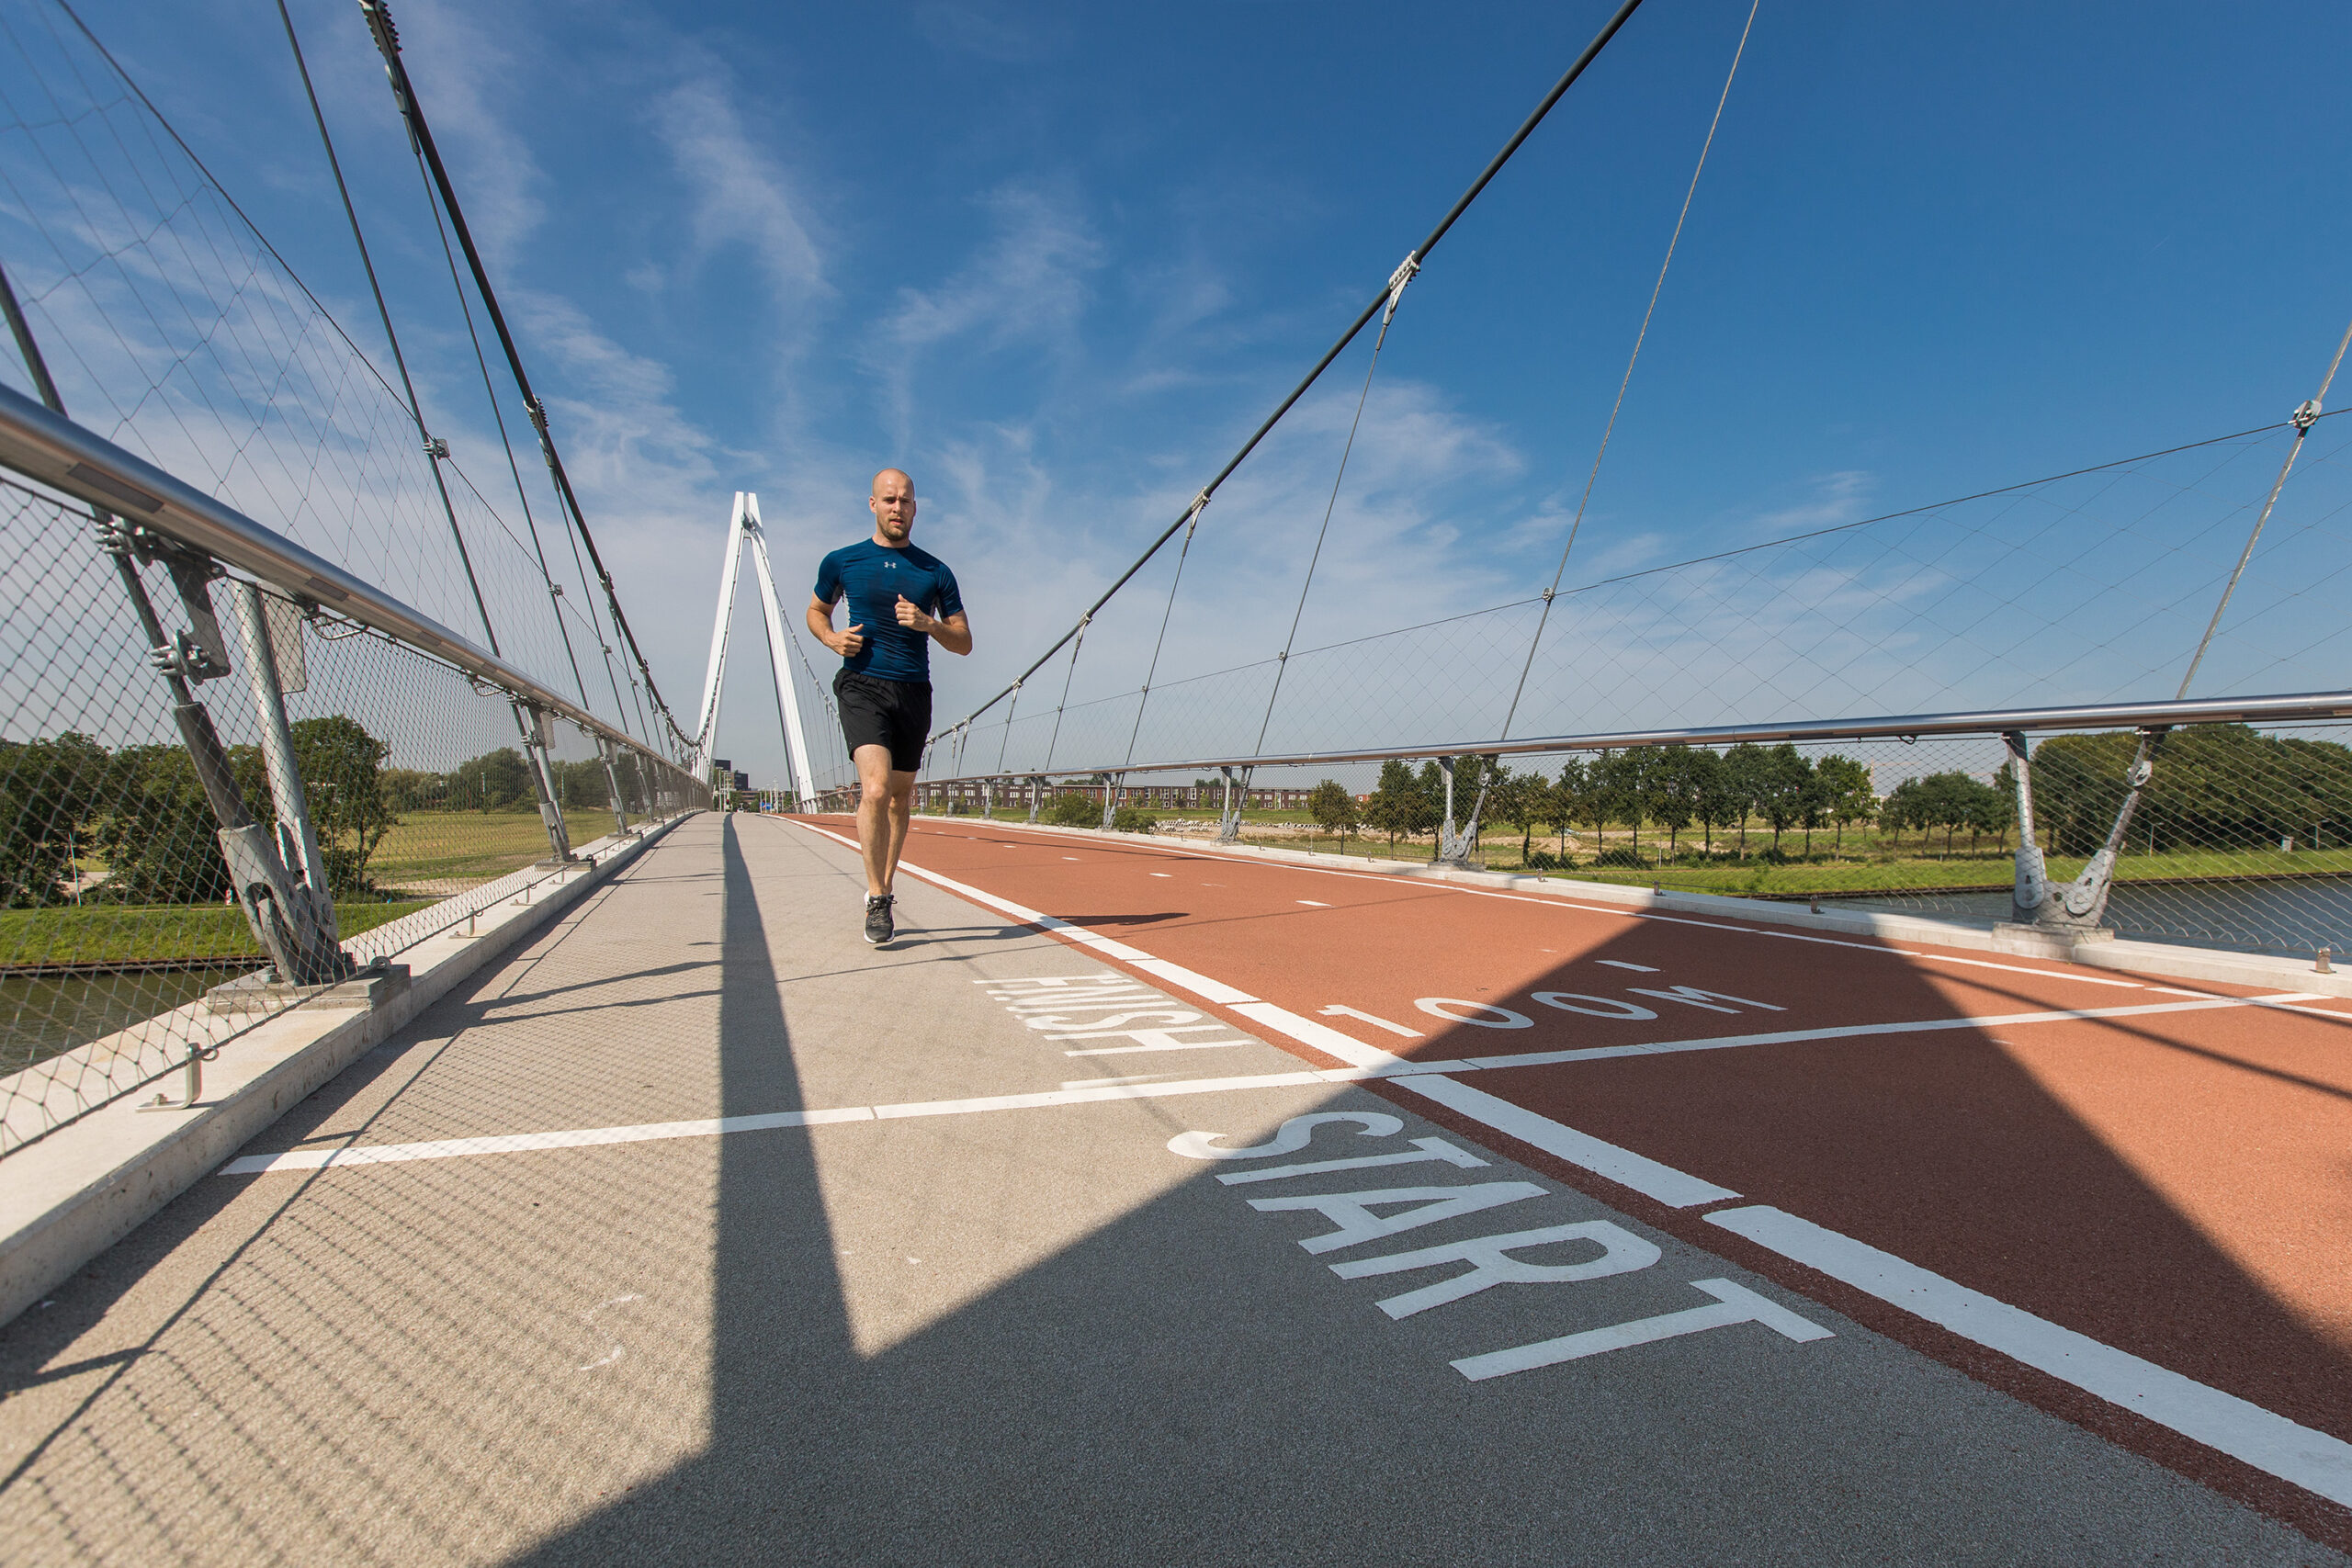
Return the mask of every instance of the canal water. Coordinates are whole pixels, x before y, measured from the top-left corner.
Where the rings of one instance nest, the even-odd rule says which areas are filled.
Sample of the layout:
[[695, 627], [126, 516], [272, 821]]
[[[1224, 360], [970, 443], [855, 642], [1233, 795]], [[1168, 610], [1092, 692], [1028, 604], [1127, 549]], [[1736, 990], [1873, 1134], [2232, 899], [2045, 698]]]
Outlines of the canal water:
[[199, 969], [74, 975], [50, 977], [0, 976], [0, 1075], [7, 1074], [197, 999], [205, 991], [257, 966], [250, 964]]
[[[2242, 879], [2163, 886], [2115, 885], [2108, 915], [2120, 939], [2178, 942], [2231, 951], [2305, 957], [2325, 945], [2340, 959], [2352, 955], [2352, 875], [2270, 880]], [[2007, 887], [1981, 892], [1911, 895], [1838, 900], [1838, 907], [1879, 908], [1900, 913], [1979, 920], [2007, 920], [2011, 913], [2009, 891]]]

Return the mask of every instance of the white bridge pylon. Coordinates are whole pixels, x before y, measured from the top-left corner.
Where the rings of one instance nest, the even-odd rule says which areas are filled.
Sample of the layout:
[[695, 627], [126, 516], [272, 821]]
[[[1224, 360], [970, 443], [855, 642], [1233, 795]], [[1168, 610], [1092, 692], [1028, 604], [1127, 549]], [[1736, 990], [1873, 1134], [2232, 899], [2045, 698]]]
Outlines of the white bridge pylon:
[[749, 544], [762, 596], [781, 723], [799, 809], [812, 807], [816, 794], [799, 708], [789, 666], [790, 657], [755, 492], [736, 492], [725, 554], [701, 706], [695, 763], [696, 773], [707, 777], [717, 745], [716, 723], [729, 641], [731, 617], [743, 545]]

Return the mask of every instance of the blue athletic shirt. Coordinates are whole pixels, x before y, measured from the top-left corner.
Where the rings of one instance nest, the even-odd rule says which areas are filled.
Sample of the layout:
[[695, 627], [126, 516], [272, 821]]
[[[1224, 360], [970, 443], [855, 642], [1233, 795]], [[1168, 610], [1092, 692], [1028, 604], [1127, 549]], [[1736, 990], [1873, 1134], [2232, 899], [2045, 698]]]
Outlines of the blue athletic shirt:
[[847, 614], [841, 629], [862, 625], [863, 647], [842, 662], [845, 670], [881, 679], [903, 682], [928, 682], [928, 637], [899, 624], [894, 606], [901, 595], [931, 616], [943, 620], [964, 611], [956, 577], [943, 561], [910, 544], [896, 550], [877, 544], [870, 537], [823, 557], [814, 587], [815, 597], [830, 605], [846, 595]]

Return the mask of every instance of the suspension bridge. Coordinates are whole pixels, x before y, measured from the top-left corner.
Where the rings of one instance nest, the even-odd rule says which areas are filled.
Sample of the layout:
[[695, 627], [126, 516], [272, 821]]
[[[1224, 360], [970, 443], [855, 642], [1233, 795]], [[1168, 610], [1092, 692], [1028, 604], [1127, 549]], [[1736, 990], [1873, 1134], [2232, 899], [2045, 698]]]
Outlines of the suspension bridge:
[[[2339, 689], [2345, 442], [2324, 405], [2345, 348], [2279, 423], [1656, 566], [1578, 572], [1579, 501], [1540, 592], [1368, 635], [1327, 614], [1381, 352], [1442, 274], [1433, 254], [1587, 72], [1648, 38], [1627, 0], [1304, 378], [1081, 613], [1010, 626], [1035, 662], [932, 738], [887, 946], [862, 942], [854, 781], [814, 657], [785, 612], [756, 493], [735, 495], [694, 723], [665, 703], [506, 318], [386, 7], [363, 0], [495, 423], [495, 473], [469, 473], [410, 372], [383, 293], [367, 346], [314, 297], [91, 28], [53, 2], [6, 36], [5, 305], [19, 362], [0, 385], [0, 508], [13, 591], [0, 613], [0, 1554], [11, 1561], [688, 1561], [1400, 1563], [2342, 1562], [2352, 1550], [2352, 1287], [2345, 1276], [2352, 933], [2352, 692]], [[1355, 345], [1317, 535], [1266, 651], [1187, 635], [1253, 547], [1216, 498]], [[1600, 474], [1759, 15], [1739, 29], [1591, 469]], [[745, 557], [762, 627], [750, 702], [724, 705]], [[773, 790], [741, 791], [718, 755], [755, 738], [785, 758]]]

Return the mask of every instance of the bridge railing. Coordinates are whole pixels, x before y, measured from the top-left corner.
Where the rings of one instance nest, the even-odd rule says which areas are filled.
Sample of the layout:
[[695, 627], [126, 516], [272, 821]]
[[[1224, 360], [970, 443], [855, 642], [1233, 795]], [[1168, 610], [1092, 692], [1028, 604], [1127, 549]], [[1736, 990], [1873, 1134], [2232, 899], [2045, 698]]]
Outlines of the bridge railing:
[[581, 847], [703, 804], [708, 792], [693, 775], [524, 671], [374, 584], [32, 400], [0, 388], [0, 1156], [100, 1106], [167, 1079], [238, 1033], [345, 984], [504, 898]]
[[2017, 923], [2074, 942], [2111, 934], [2312, 958], [2327, 964], [2352, 943], [2352, 691], [2182, 701], [2103, 704], [1477, 740], [1191, 758], [1181, 762], [962, 773], [943, 764], [919, 786], [926, 808], [1094, 829], [1121, 825], [1171, 835], [1455, 863], [1716, 894]]

